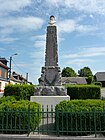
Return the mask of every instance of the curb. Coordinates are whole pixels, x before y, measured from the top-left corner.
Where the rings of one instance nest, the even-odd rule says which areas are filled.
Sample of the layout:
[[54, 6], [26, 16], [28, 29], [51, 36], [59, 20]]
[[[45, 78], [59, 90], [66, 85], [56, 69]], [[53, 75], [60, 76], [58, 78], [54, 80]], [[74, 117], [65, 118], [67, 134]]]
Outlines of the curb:
[[28, 138], [27, 135], [8, 135], [0, 134], [0, 140], [27, 140], [25, 139], [30, 140], [105, 140], [105, 137], [97, 135], [96, 139], [94, 136], [95, 135], [89, 136], [59, 136], [61, 137], [54, 136], [50, 135], [52, 136], [48, 135], [30, 135]]

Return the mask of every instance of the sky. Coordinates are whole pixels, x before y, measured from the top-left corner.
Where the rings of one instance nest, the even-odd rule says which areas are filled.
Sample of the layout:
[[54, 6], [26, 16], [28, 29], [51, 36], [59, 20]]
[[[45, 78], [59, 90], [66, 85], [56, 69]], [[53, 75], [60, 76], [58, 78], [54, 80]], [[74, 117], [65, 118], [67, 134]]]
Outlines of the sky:
[[[105, 0], [0, 0], [0, 57], [5, 57], [9, 61], [11, 56], [12, 56], [12, 71], [14, 71], [25, 77], [27, 72], [29, 76], [29, 81], [34, 84], [38, 84], [38, 79], [41, 75], [41, 69], [45, 64], [45, 58], [46, 36], [46, 29], [48, 25], [50, 15], [55, 15], [57, 29], [58, 45], [58, 59], [59, 59], [58, 63], [61, 68], [61, 70], [66, 67], [70, 67], [75, 70], [76, 74], [82, 67], [88, 66], [92, 71], [94, 75], [97, 72], [105, 72], [105, 13]], [[18, 56], [13, 54], [18, 53]], [[8, 61], [8, 67], [9, 63]]]

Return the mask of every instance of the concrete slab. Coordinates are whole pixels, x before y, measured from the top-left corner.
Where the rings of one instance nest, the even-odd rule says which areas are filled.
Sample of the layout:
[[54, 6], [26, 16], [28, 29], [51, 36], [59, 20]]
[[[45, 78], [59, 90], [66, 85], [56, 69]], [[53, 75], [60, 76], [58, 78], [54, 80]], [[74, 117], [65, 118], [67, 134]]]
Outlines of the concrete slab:
[[30, 99], [31, 102], [36, 102], [44, 106], [45, 109], [47, 106], [48, 105], [51, 109], [51, 105], [53, 105], [54, 108], [56, 105], [56, 104], [60, 103], [60, 102], [65, 100], [68, 101], [70, 100], [70, 96], [66, 95], [68, 96], [31, 96]]

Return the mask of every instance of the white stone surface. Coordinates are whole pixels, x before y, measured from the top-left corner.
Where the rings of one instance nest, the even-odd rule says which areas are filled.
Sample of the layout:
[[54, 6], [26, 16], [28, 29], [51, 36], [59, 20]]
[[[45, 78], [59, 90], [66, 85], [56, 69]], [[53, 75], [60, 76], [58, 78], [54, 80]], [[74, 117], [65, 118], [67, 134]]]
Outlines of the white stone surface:
[[46, 108], [48, 104], [48, 106], [49, 107], [50, 109], [52, 104], [54, 108], [56, 105], [56, 104], [60, 103], [60, 102], [65, 100], [68, 101], [70, 100], [70, 96], [66, 95], [68, 96], [31, 96], [30, 99], [31, 102], [36, 102], [42, 105]]

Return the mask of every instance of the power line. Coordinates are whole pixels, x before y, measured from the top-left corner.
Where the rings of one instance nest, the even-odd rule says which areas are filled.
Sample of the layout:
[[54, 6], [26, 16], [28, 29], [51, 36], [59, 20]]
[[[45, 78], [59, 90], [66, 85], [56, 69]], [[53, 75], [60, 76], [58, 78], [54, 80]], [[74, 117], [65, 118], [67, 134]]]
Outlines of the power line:
[[28, 73], [22, 69], [16, 64], [14, 60], [12, 60], [15, 65], [21, 72], [26, 73]]

